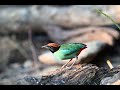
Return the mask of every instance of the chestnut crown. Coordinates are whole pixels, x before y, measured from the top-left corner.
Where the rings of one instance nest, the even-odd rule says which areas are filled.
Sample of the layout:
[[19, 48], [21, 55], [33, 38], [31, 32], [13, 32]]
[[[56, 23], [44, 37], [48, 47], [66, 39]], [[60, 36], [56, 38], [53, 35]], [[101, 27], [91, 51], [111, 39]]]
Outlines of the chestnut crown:
[[53, 53], [57, 51], [60, 47], [60, 45], [56, 43], [48, 43], [48, 44], [41, 47], [49, 49], [52, 53]]

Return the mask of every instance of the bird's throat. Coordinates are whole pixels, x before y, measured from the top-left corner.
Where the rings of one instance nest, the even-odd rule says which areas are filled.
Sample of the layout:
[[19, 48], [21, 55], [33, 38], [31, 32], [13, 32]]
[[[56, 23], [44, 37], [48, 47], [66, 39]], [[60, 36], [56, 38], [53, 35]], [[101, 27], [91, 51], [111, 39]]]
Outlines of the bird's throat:
[[49, 50], [53, 53], [59, 50], [60, 47], [53, 47], [49, 48]]

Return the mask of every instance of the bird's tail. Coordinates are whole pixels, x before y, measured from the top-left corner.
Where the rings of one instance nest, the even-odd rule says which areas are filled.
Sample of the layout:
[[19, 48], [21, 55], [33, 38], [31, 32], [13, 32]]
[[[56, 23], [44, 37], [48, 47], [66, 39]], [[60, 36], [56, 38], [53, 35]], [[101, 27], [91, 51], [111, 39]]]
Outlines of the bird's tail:
[[85, 44], [81, 44], [83, 45], [83, 49], [87, 48], [87, 45]]

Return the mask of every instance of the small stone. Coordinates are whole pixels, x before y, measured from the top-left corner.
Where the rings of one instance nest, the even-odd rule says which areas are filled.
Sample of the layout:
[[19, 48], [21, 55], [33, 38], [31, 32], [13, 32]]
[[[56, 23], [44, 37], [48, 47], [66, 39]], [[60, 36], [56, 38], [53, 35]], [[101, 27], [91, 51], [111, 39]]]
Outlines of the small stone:
[[41, 80], [41, 77], [36, 77], [38, 78], [31, 76], [27, 76], [22, 79], [19, 79], [16, 84], [19, 85], [38, 85]]
[[116, 73], [118, 74], [114, 74], [113, 76], [104, 77], [106, 78], [102, 79], [100, 84], [103, 85], [110, 85], [118, 80], [120, 80], [120, 72]]
[[33, 65], [32, 61], [28, 60], [22, 65], [25, 67], [31, 67]]

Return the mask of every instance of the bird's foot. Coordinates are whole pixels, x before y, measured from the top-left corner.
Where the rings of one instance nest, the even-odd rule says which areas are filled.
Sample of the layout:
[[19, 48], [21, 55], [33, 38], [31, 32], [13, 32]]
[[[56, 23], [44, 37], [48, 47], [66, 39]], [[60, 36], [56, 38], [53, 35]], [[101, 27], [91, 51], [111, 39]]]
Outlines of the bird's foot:
[[67, 70], [71, 70], [73, 68], [71, 66], [66, 68]]
[[61, 71], [65, 70], [69, 68], [68, 66], [63, 66], [65, 67], [61, 67], [60, 70]]

